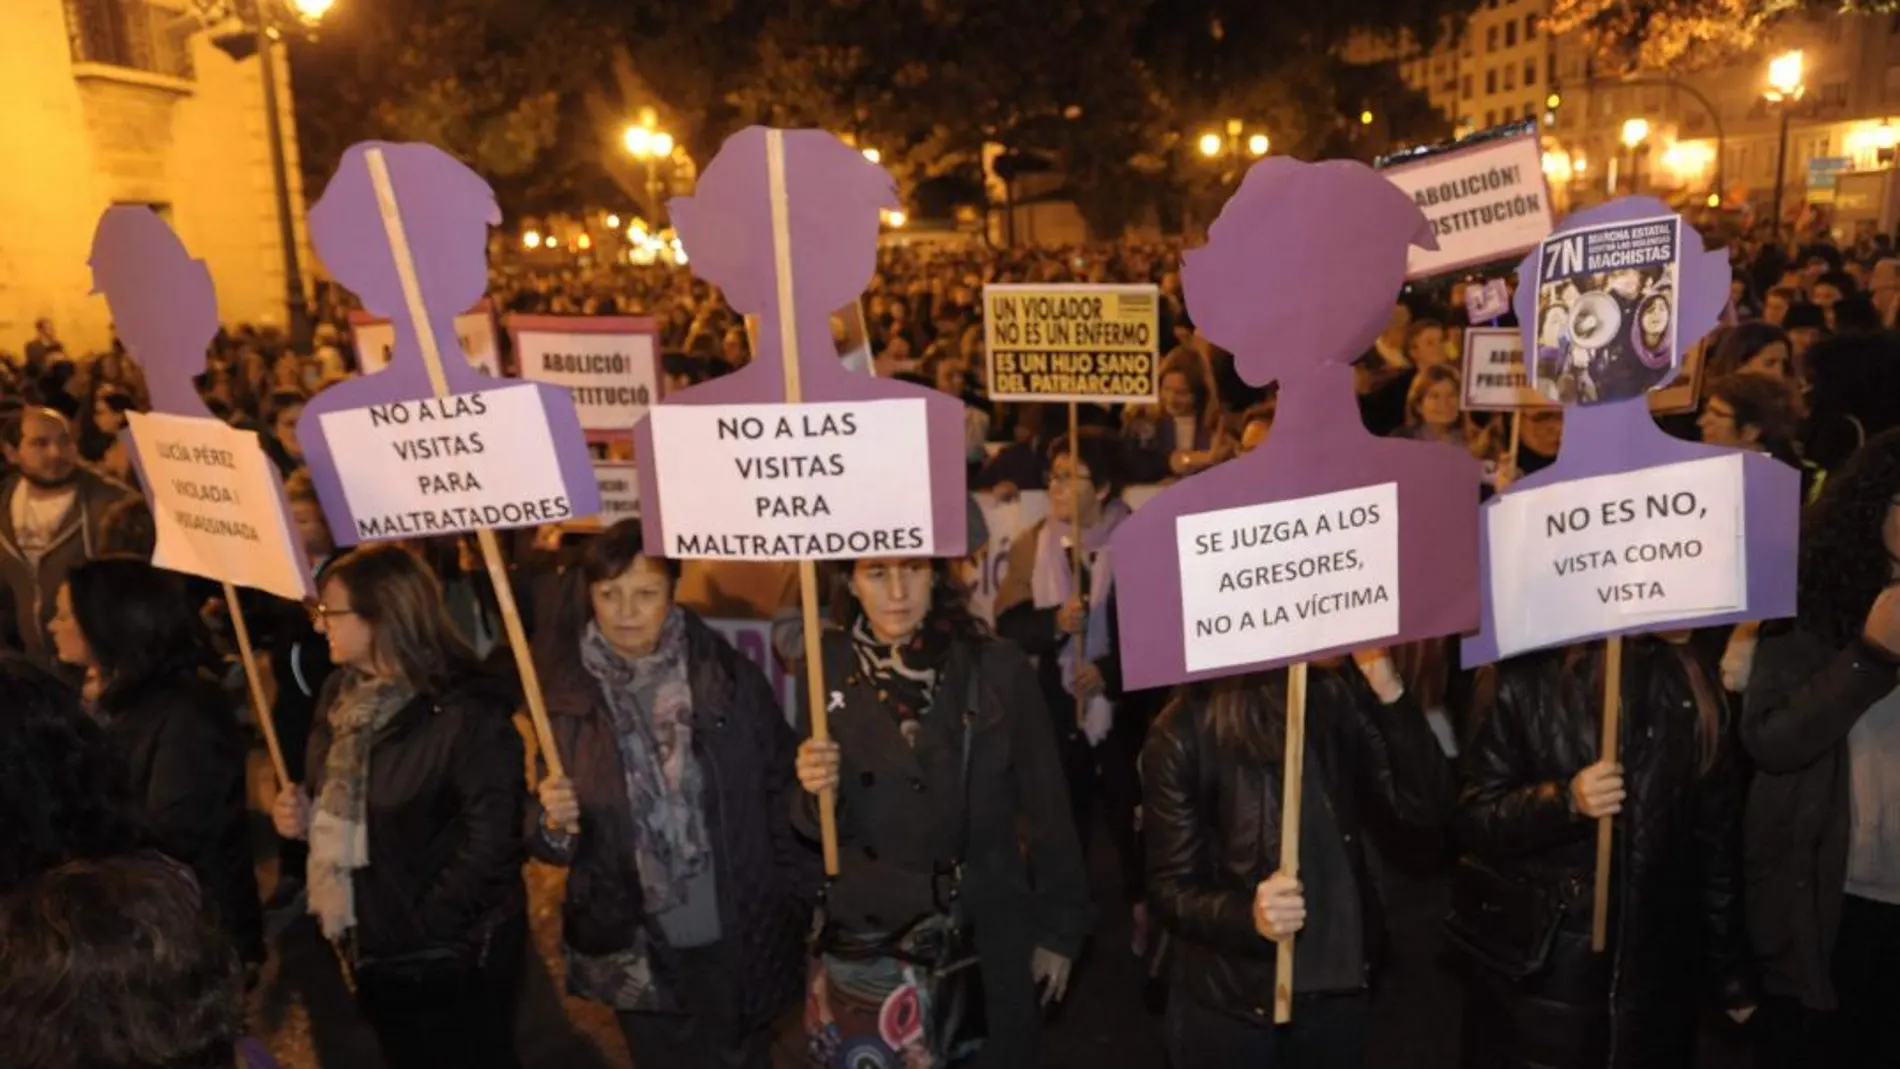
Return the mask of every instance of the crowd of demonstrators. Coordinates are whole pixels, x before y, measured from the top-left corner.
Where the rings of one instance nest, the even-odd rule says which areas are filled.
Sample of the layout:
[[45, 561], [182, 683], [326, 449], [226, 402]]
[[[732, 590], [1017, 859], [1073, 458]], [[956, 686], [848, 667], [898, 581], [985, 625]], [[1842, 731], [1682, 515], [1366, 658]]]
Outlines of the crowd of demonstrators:
[[[333, 941], [392, 1066], [516, 1064], [510, 1031], [527, 949], [522, 862], [530, 855], [568, 868], [561, 941], [571, 991], [613, 1009], [637, 1064], [769, 1065], [768, 1035], [801, 1002], [812, 1052], [832, 1065], [883, 1042], [890, 1064], [922, 1055], [887, 1043], [878, 1009], [917, 966], [964, 947], [982, 963], [986, 1066], [1039, 1065], [1040, 1004], [1086, 978], [1085, 941], [1099, 929], [1082, 850], [1100, 829], [1113, 853], [1138, 952], [1160, 956], [1171, 983], [1164, 1025], [1175, 1065], [1357, 1065], [1384, 1020], [1375, 979], [1400, 944], [1455, 951], [1433, 981], [1465, 992], [1464, 1024], [1433, 1022], [1473, 1066], [1691, 1065], [1699, 1027], [1743, 1020], [1760, 1065], [1900, 1065], [1887, 1017], [1900, 944], [1900, 264], [1890, 245], [1734, 244], [1732, 320], [1705, 343], [1699, 410], [1666, 428], [1799, 466], [1807, 500], [1799, 619], [1630, 642], [1620, 685], [1627, 742], [1617, 762], [1597, 761], [1594, 715], [1603, 658], [1587, 646], [1458, 670], [1452, 642], [1421, 643], [1315, 667], [1300, 882], [1277, 874], [1284, 673], [1155, 692], [1123, 686], [1109, 542], [1132, 486], [1165, 483], [1255, 449], [1274, 429], [1273, 384], [1247, 384], [1187, 316], [1176, 269], [1179, 246], [1153, 242], [1065, 249], [890, 246], [858, 308], [833, 324], [842, 351], [859, 343], [873, 368], [961, 398], [973, 487], [1006, 499], [1046, 491], [1049, 518], [1014, 537], [996, 578], [993, 627], [967, 609], [972, 561], [871, 560], [836, 569], [821, 646], [833, 693], [832, 743], [811, 740], [810, 709], [782, 709], [762, 672], [706, 622], [736, 615], [768, 620], [797, 604], [795, 569], [773, 563], [673, 562], [645, 556], [638, 523], [510, 539], [510, 575], [532, 640], [565, 776], [523, 777], [520, 701], [487, 572], [465, 538], [339, 552], [317, 502], [296, 428], [314, 392], [353, 373], [346, 298], [325, 286], [310, 344], [234, 327], [214, 341], [199, 386], [208, 406], [234, 426], [254, 430], [285, 478], [291, 516], [317, 575], [315, 605], [245, 600], [298, 787], [279, 792], [276, 906], [302, 906]], [[197, 949], [160, 963], [203, 978], [169, 991], [201, 1028], [158, 1038], [78, 1034], [85, 1021], [48, 1013], [44, 1033], [0, 997], [0, 1063], [197, 1066], [231, 1064], [242, 975], [266, 952], [244, 828], [244, 697], [218, 591], [152, 569], [153, 523], [118, 431], [149, 401], [137, 364], [118, 348], [74, 358], [42, 322], [22, 357], [0, 362], [0, 991], [63, 999], [123, 949], [76, 917], [64, 943], [17, 926], [150, 886], [154, 871], [213, 927], [145, 937]], [[1080, 407], [1073, 453], [1063, 407], [993, 402], [987, 395], [981, 288], [988, 283], [1152, 282], [1159, 291], [1159, 391], [1155, 404]], [[1465, 412], [1459, 371], [1465, 281], [1410, 289], [1355, 370], [1369, 432], [1461, 447], [1485, 462], [1494, 488], [1556, 459], [1560, 411]], [[658, 323], [667, 389], [729, 374], [750, 359], [748, 324], [683, 267], [502, 267], [489, 292], [497, 312], [648, 315]], [[1612, 871], [1612, 955], [1587, 947], [1593, 817], [1616, 813], [1625, 847]], [[1294, 1026], [1268, 1027], [1275, 947], [1299, 938]], [[842, 870], [820, 895], [816, 793], [837, 794]], [[1449, 928], [1395, 920], [1412, 898], [1453, 903]], [[167, 925], [162, 893], [138, 924]]]

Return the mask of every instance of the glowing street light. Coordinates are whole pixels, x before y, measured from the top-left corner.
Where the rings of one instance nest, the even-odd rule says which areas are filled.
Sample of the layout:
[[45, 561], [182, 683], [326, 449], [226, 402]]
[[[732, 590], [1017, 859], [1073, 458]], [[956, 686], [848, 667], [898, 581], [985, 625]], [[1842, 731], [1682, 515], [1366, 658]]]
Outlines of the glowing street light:
[[1369, 126], [1372, 125], [1375, 119], [1374, 113], [1370, 109], [1361, 111], [1359, 118], [1361, 125]]
[[290, 8], [299, 19], [307, 24], [314, 24], [320, 21], [334, 6], [334, 0], [290, 0]]
[[1247, 147], [1249, 154], [1255, 157], [1260, 157], [1266, 155], [1270, 147], [1270, 140], [1267, 134], [1257, 133], [1250, 136], [1247, 143]]
[[1623, 124], [1621, 135], [1622, 142], [1627, 148], [1634, 149], [1645, 141], [1650, 135], [1650, 125], [1647, 119], [1639, 117], [1635, 117], [1626, 120]]
[[1768, 89], [1767, 98], [1773, 102], [1799, 99], [1804, 93], [1804, 53], [1800, 50], [1791, 50], [1770, 60], [1767, 78]]
[[868, 162], [875, 164], [881, 164], [881, 153], [877, 148], [871, 147], [866, 147], [860, 150], [862, 155]]
[[579, 250], [586, 251], [592, 247], [592, 240], [590, 234], [582, 233], [576, 240], [576, 245]]
[[524, 247], [531, 250], [539, 248], [542, 242], [542, 236], [537, 230], [529, 230], [523, 233], [522, 239]]
[[628, 152], [637, 158], [646, 159], [654, 154], [654, 131], [646, 127], [638, 125], [629, 125], [623, 132], [623, 145]]
[[1772, 202], [1773, 222], [1773, 235], [1777, 240], [1781, 235], [1782, 207], [1785, 190], [1785, 174], [1791, 112], [1791, 105], [1802, 98], [1805, 92], [1804, 75], [1804, 56], [1802, 50], [1792, 50], [1775, 57], [1770, 61], [1767, 74], [1767, 88], [1764, 93], [1766, 100], [1780, 106], [1779, 148], [1777, 160], [1774, 198]]
[[606, 218], [606, 224], [611, 229], [618, 229], [621, 223], [620, 216], [616, 213], [610, 213]]
[[1199, 151], [1203, 156], [1211, 159], [1219, 156], [1224, 148], [1224, 141], [1218, 133], [1210, 132], [1204, 134], [1199, 138], [1198, 145]]
[[901, 229], [907, 224], [908, 218], [907, 214], [901, 209], [894, 209], [885, 213], [884, 220], [888, 226], [894, 229]]

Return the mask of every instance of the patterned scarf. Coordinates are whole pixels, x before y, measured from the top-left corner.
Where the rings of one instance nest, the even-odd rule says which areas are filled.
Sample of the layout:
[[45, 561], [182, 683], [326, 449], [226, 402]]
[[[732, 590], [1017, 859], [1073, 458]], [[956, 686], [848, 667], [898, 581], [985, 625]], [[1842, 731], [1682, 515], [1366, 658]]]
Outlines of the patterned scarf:
[[634, 848], [646, 909], [651, 915], [679, 906], [686, 883], [710, 863], [709, 839], [701, 800], [703, 773], [693, 753], [693, 709], [683, 611], [675, 606], [664, 623], [655, 650], [644, 657], [628, 658], [612, 649], [594, 622], [589, 624], [582, 642], [582, 665], [600, 686], [613, 722], [634, 829]]
[[927, 620], [907, 641], [896, 645], [884, 643], [876, 638], [864, 616], [860, 614], [851, 631], [852, 642], [861, 674], [876, 691], [881, 702], [896, 722], [906, 742], [914, 748], [922, 727], [921, 719], [930, 709], [938, 676], [952, 646], [952, 635], [947, 624]]
[[414, 689], [399, 681], [372, 679], [349, 669], [327, 717], [332, 736], [309, 832], [308, 888], [309, 912], [319, 918], [324, 935], [334, 942], [356, 925], [352, 872], [368, 865], [367, 818], [370, 755], [375, 738], [414, 697]]

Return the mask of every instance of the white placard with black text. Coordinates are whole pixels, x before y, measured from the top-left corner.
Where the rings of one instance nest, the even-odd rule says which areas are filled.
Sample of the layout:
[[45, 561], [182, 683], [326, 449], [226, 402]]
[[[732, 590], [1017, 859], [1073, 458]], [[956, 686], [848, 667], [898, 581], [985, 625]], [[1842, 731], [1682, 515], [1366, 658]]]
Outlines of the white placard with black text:
[[796, 404], [664, 405], [651, 409], [654, 468], [669, 557], [782, 560], [934, 555], [934, 541], [926, 405], [919, 399]]
[[322, 426], [361, 541], [459, 533], [478, 529], [531, 526], [573, 518], [538, 387], [519, 384], [475, 393], [369, 406], [322, 414]]
[[1385, 483], [1315, 496], [1188, 515], [1177, 519], [1186, 668], [1196, 672], [1292, 657], [1315, 651], [1372, 644], [1399, 631], [1399, 524], [1396, 483]]
[[1747, 603], [1746, 556], [1744, 552], [1743, 457], [1734, 455], [1566, 482], [1500, 496], [1486, 507], [1491, 595], [1500, 656], [1647, 625], [1661, 630], [1674, 621], [1742, 609]]
[[218, 420], [159, 413], [130, 412], [128, 424], [151, 507], [157, 542], [152, 562], [159, 567], [264, 591], [294, 601], [307, 597], [311, 587], [294, 546], [270, 463], [255, 432], [237, 430]]

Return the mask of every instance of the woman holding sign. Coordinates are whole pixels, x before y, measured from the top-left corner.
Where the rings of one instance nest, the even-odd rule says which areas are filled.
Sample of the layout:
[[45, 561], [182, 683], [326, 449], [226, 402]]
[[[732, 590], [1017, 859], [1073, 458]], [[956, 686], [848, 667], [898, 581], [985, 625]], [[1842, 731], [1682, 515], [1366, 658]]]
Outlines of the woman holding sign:
[[1829, 480], [1805, 519], [1801, 540], [1799, 615], [1795, 626], [1766, 626], [1748, 691], [1741, 737], [1757, 765], [1748, 806], [1749, 931], [1764, 959], [1763, 1066], [1900, 1064], [1900, 984], [1900, 678], [1900, 430], [1874, 437], [1847, 466]]
[[395, 546], [371, 546], [341, 556], [324, 571], [313, 615], [339, 669], [325, 686], [309, 748], [307, 786], [280, 791], [272, 816], [280, 836], [309, 840], [308, 887], [310, 909], [354, 976], [358, 1003], [392, 1066], [514, 1067], [513, 1011], [526, 945], [526, 897], [520, 869], [525, 795], [522, 742], [510, 719], [517, 697], [479, 673], [473, 654], [446, 618], [441, 587], [419, 558]]
[[[817, 793], [835, 788], [841, 870], [828, 891], [811, 1023], [815, 1048], [834, 1066], [860, 1044], [880, 1042], [880, 1010], [914, 1022], [921, 1003], [926, 1015], [968, 991], [956, 975], [922, 993], [906, 982], [903, 955], [926, 955], [929, 944], [960, 943], [957, 932], [972, 931], [988, 1028], [979, 1065], [1027, 1069], [1038, 1064], [1038, 987], [1043, 1004], [1060, 1001], [1091, 922], [1084, 858], [1073, 826], [1056, 743], [1034, 670], [1015, 645], [990, 639], [965, 607], [962, 591], [945, 560], [902, 558], [854, 560], [830, 599], [837, 627], [822, 636], [832, 741], [806, 740], [798, 749], [797, 776], [808, 795], [797, 800], [793, 818], [803, 834], [818, 839]], [[932, 1045], [920, 1024], [898, 1030], [899, 1049]], [[924, 1051], [946, 1065], [944, 1049]], [[899, 1053], [886, 1044], [883, 1065]]]
[[678, 565], [644, 555], [641, 522], [624, 519], [592, 541], [564, 576], [558, 614], [538, 636], [536, 655], [566, 776], [541, 780], [529, 845], [536, 857], [570, 868], [562, 929], [571, 992], [614, 1007], [636, 1066], [765, 1068], [769, 1063], [769, 1023], [802, 997], [810, 904], [818, 888], [818, 857], [793, 838], [790, 815], [793, 739], [770, 685], [756, 666], [675, 599]]
[[[1363, 806], [1370, 802], [1406, 826], [1433, 827], [1445, 820], [1453, 797], [1452, 770], [1385, 651], [1374, 650], [1310, 668], [1307, 699], [1308, 753], [1302, 785], [1299, 879], [1274, 872], [1280, 841], [1286, 675], [1283, 670], [1237, 676], [1181, 690], [1155, 726], [1142, 756], [1150, 904], [1178, 939], [1167, 1033], [1174, 1065], [1199, 1069], [1288, 1066], [1350, 1067], [1359, 1064], [1370, 1025], [1370, 972], [1384, 938], [1378, 893], [1366, 863]], [[1272, 1024], [1277, 947], [1296, 938], [1293, 1024], [1281, 1029]]]
[[[1599, 643], [1524, 654], [1480, 673], [1474, 725], [1464, 749], [1458, 834], [1468, 850], [1453, 877], [1452, 937], [1472, 958], [1465, 1027], [1468, 1066], [1631, 1069], [1693, 1064], [1700, 1008], [1712, 1004], [1745, 1021], [1756, 1003], [1741, 910], [1739, 783], [1717, 677], [1682, 635], [1680, 640], [1625, 638], [1621, 673], [1621, 763], [1597, 760], [1605, 656]], [[1590, 950], [1597, 817], [1618, 815], [1606, 952]]]

